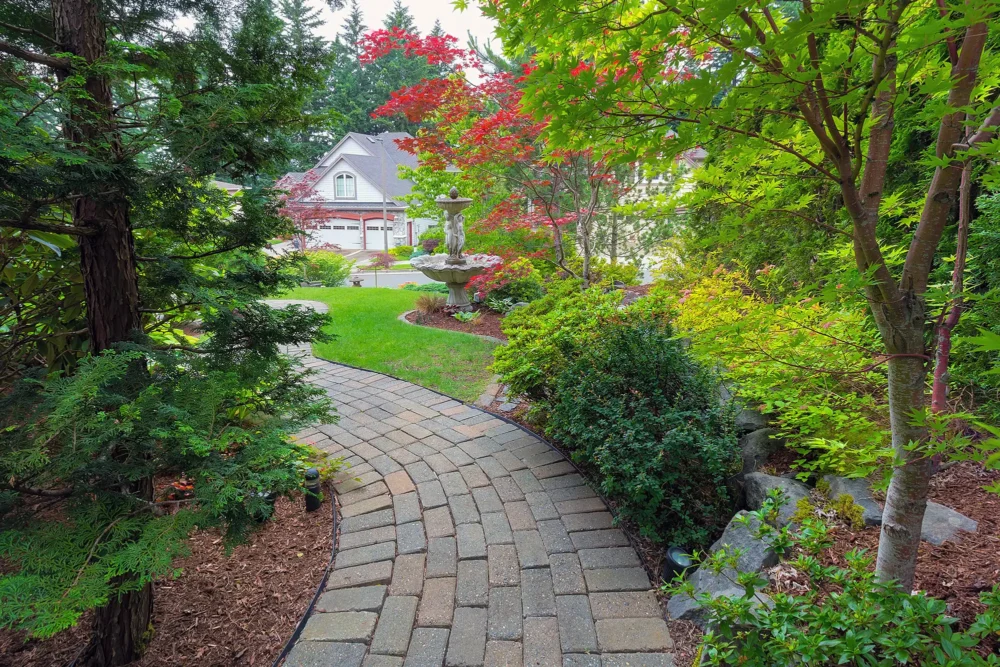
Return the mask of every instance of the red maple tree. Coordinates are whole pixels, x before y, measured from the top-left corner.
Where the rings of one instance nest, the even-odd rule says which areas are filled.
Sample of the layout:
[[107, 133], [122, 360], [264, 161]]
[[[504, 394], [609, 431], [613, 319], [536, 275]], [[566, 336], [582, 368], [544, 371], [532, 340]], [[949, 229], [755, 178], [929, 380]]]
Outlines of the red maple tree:
[[[587, 151], [551, 151], [542, 136], [548, 122], [531, 117], [522, 107], [522, 78], [503, 71], [489, 71], [473, 51], [457, 48], [454, 36], [423, 37], [397, 29], [370, 32], [361, 42], [363, 62], [371, 62], [398, 49], [411, 56], [422, 56], [452, 73], [438, 78], [426, 79], [393, 92], [389, 100], [372, 114], [377, 116], [404, 115], [408, 120], [425, 125], [415, 137], [396, 141], [403, 150], [420, 155], [424, 164], [440, 170], [451, 164], [489, 183], [502, 182], [511, 194], [478, 223], [483, 230], [549, 229], [555, 264], [589, 284], [594, 226], [606, 209], [631, 187], [617, 180], [610, 162]], [[568, 266], [564, 231], [570, 225], [583, 260], [582, 269], [575, 271]], [[523, 72], [529, 73], [535, 65], [527, 64]], [[464, 76], [473, 69], [477, 77]]]

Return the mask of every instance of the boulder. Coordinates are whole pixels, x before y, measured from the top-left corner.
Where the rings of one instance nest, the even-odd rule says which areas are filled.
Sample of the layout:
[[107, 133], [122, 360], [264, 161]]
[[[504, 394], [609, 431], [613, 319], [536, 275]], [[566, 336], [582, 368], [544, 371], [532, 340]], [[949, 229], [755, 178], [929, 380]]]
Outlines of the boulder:
[[755, 472], [778, 450], [783, 446], [783, 439], [772, 437], [777, 434], [776, 429], [762, 428], [753, 431], [742, 436], [739, 441], [743, 463], [742, 471], [744, 474]]
[[746, 433], [767, 427], [767, 420], [762, 414], [755, 410], [744, 408], [736, 415], [735, 424], [737, 431], [741, 433]]
[[827, 475], [822, 478], [829, 487], [828, 497], [833, 500], [842, 495], [849, 495], [856, 504], [862, 508], [864, 521], [866, 526], [877, 526], [882, 524], [882, 506], [873, 498], [868, 480], [861, 478], [848, 478], [832, 475]]
[[747, 526], [737, 522], [738, 518], [748, 515], [747, 511], [740, 511], [733, 518], [727, 526], [723, 534], [710, 548], [710, 553], [714, 553], [726, 546], [732, 551], [741, 550], [742, 552], [737, 563], [739, 571], [746, 572], [750, 571], [756, 572], [777, 564], [778, 558], [772, 549], [762, 540], [754, 536], [760, 524], [756, 519], [751, 517]]
[[[723, 534], [710, 548], [710, 552], [715, 552], [727, 545], [731, 550], [742, 550], [738, 563], [738, 571], [747, 571], [756, 572], [775, 565], [778, 559], [773, 550], [764, 542], [753, 535], [759, 523], [754, 519], [750, 519], [750, 524], [745, 526], [736, 522], [736, 518], [748, 514], [742, 510], [730, 522]], [[695, 595], [708, 594], [715, 598], [722, 596], [733, 597], [743, 597], [744, 589], [735, 583], [737, 579], [737, 571], [728, 568], [719, 574], [703, 567], [694, 572], [688, 579], [695, 589]], [[704, 629], [708, 614], [696, 601], [694, 597], [684, 594], [674, 594], [668, 602], [667, 611], [671, 619], [692, 621]]]
[[770, 490], [777, 488], [784, 492], [786, 501], [779, 510], [777, 521], [778, 528], [790, 524], [792, 515], [796, 512], [799, 499], [808, 498], [810, 491], [809, 487], [796, 480], [755, 472], [746, 475], [744, 481], [747, 506], [754, 510], [760, 509]]
[[928, 501], [921, 529], [921, 539], [936, 545], [940, 545], [947, 541], [954, 541], [960, 531], [973, 533], [977, 531], [978, 523], [974, 520], [952, 509], [937, 503]]

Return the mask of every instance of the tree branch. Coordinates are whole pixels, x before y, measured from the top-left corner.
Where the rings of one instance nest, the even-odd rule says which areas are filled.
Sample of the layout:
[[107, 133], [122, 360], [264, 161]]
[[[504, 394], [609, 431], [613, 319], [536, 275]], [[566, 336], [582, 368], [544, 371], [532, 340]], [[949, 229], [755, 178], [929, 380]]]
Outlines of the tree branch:
[[89, 236], [97, 234], [99, 230], [89, 227], [82, 227], [67, 225], [20, 220], [8, 219], [0, 219], [0, 227], [6, 227], [25, 230], [41, 231], [79, 236]]
[[42, 53], [31, 51], [5, 41], [0, 40], [0, 51], [11, 55], [26, 61], [44, 65], [53, 69], [62, 70], [69, 70], [71, 66], [71, 62], [69, 59], [59, 58]]

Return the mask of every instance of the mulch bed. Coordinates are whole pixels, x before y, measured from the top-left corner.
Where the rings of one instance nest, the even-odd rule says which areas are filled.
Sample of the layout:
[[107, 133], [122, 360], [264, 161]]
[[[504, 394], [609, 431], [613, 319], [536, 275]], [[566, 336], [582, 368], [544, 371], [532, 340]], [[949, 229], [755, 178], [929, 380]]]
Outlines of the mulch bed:
[[[267, 666], [275, 660], [316, 591], [331, 554], [332, 515], [329, 494], [320, 510], [306, 514], [302, 497], [292, 500], [281, 498], [277, 501], [274, 516], [245, 545], [237, 546], [227, 558], [219, 531], [207, 530], [195, 534], [190, 541], [191, 555], [174, 563], [184, 571], [180, 578], [156, 582], [154, 596], [154, 634], [145, 658], [133, 664], [137, 667], [175, 667], [179, 665], [218, 666]], [[64, 665], [74, 658], [86, 642], [91, 618], [84, 616], [76, 627], [46, 641], [25, 641], [20, 633], [0, 632], [0, 666], [47, 667]]]
[[425, 315], [419, 313], [415, 311], [406, 314], [407, 321], [418, 325], [461, 332], [489, 336], [506, 342], [507, 338], [502, 332], [500, 326], [503, 316], [481, 305], [474, 306], [475, 311], [480, 313], [479, 318], [471, 322], [463, 323], [446, 313], [441, 311]]

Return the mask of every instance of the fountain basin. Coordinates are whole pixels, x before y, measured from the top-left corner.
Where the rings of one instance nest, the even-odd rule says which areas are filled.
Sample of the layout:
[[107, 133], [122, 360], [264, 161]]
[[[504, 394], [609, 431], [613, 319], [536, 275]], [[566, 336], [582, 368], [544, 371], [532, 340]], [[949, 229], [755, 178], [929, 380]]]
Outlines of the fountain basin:
[[449, 263], [449, 255], [443, 254], [435, 254], [417, 257], [410, 260], [411, 266], [433, 280], [445, 283], [449, 290], [447, 302], [447, 307], [457, 310], [468, 311], [472, 309], [465, 286], [472, 277], [483, 273], [502, 261], [500, 257], [488, 255], [474, 255], [461, 257], [464, 263]]

